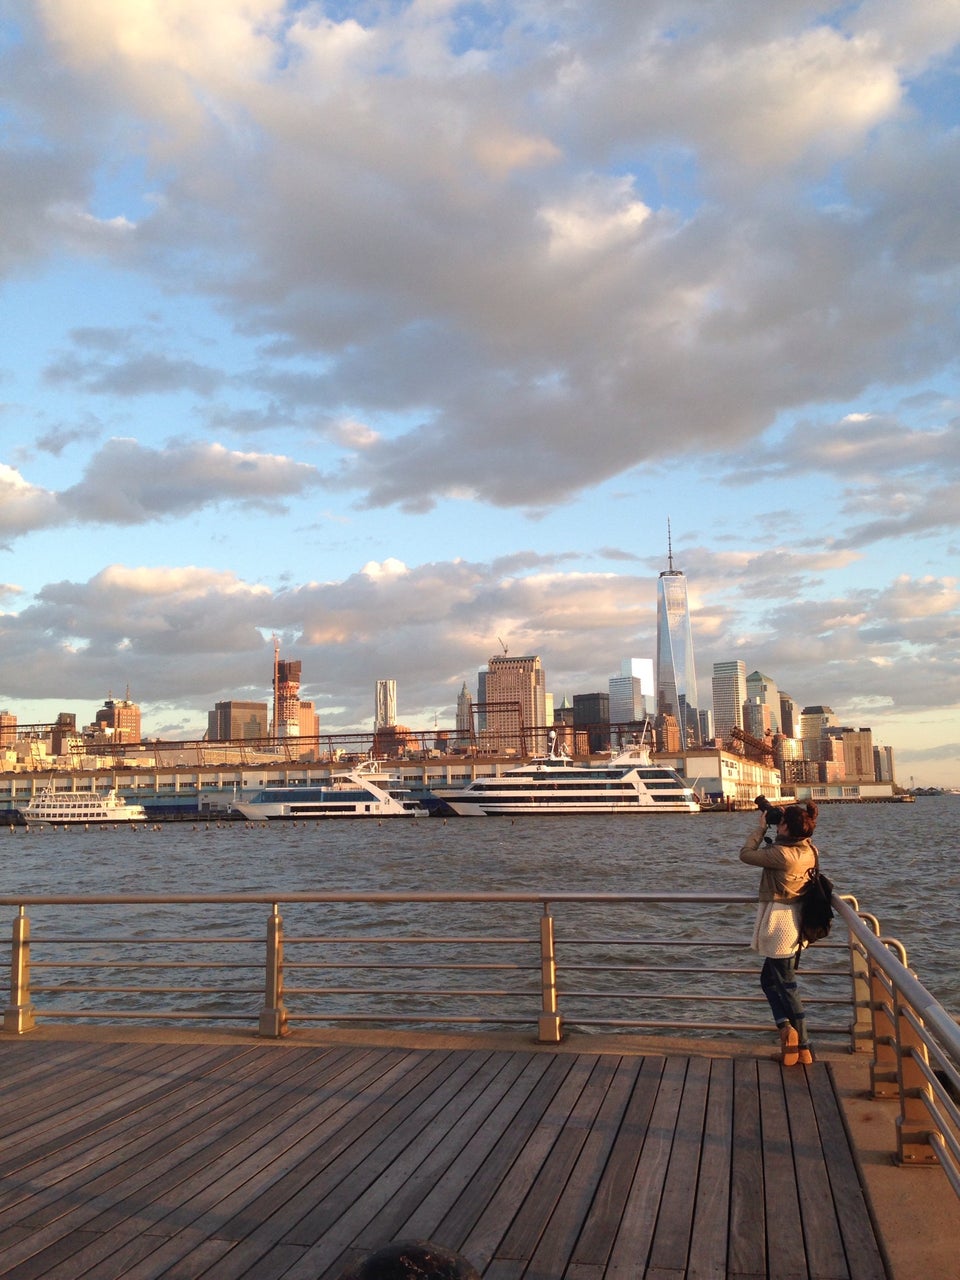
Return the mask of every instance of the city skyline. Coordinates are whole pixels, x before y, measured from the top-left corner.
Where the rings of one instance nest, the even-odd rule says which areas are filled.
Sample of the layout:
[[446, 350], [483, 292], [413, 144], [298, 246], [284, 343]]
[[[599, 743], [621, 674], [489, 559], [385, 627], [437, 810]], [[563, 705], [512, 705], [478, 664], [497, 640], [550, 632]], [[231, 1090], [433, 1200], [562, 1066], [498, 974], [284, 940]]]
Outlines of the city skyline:
[[657, 589], [668, 519], [686, 580], [697, 686], [704, 702], [715, 663], [741, 659], [807, 706], [826, 698], [844, 724], [869, 724], [918, 784], [960, 785], [959, 316], [957, 310], [960, 14], [944, 4], [738, 7], [669, 0], [654, 6], [495, 0], [486, 5], [229, 0], [214, 4], [7, 0], [0, 23], [3, 109], [0, 290], [0, 706], [33, 723], [131, 686], [148, 736], [192, 736], [218, 702], [263, 699], [275, 636], [304, 672], [303, 691], [330, 732], [371, 723], [371, 681], [389, 672], [411, 728], [453, 723], [459, 691], [504, 643], [512, 654], [540, 654], [554, 692], [604, 690], [622, 655], [655, 656]]

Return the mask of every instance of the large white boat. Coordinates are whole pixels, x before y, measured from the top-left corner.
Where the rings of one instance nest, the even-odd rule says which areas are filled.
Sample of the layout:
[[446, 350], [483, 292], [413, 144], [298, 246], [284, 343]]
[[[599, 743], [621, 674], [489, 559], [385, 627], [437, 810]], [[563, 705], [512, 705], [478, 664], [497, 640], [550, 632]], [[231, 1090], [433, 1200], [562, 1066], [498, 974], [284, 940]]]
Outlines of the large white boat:
[[104, 794], [94, 792], [56, 791], [48, 786], [32, 798], [29, 803], [18, 810], [21, 820], [29, 825], [108, 825], [146, 821], [147, 815], [142, 805], [129, 803], [113, 789]]
[[365, 761], [355, 769], [333, 774], [324, 782], [317, 784], [268, 785], [247, 800], [237, 803], [232, 807], [245, 818], [251, 821], [287, 819], [298, 820], [331, 818], [408, 817], [426, 812], [403, 788], [385, 776], [378, 776], [377, 761]]
[[649, 749], [642, 743], [629, 746], [600, 763], [575, 763], [551, 735], [550, 754], [511, 768], [497, 776], [477, 777], [463, 789], [436, 791], [433, 811], [439, 815], [474, 816], [495, 816], [684, 813], [698, 813], [701, 807], [694, 793], [674, 770], [652, 762]]

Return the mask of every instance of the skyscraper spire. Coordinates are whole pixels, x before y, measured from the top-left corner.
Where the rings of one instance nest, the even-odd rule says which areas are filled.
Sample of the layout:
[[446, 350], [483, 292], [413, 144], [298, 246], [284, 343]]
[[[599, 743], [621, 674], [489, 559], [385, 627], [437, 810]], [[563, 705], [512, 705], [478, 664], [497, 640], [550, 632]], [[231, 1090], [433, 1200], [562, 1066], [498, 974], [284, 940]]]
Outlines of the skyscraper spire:
[[668, 534], [668, 572], [673, 573], [674, 571], [672, 552], [672, 539], [670, 517], [667, 518]]

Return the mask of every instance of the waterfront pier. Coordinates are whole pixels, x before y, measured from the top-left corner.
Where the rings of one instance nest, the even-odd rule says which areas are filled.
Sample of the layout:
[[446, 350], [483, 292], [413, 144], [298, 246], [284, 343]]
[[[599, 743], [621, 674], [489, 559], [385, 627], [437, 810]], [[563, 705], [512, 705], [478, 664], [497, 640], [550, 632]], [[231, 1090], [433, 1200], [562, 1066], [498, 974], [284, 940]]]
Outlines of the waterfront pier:
[[[308, 894], [240, 894], [160, 897], [47, 895], [14, 899], [9, 998], [0, 1035], [0, 1277], [21, 1280], [204, 1277], [208, 1280], [333, 1280], [352, 1260], [395, 1238], [426, 1237], [470, 1257], [486, 1280], [568, 1280], [797, 1277], [809, 1280], [909, 1280], [954, 1277], [960, 1225], [960, 1035], [954, 1021], [906, 967], [904, 951], [846, 899], [833, 900], [849, 938], [822, 946], [804, 981], [819, 984], [818, 1060], [810, 1067], [781, 1067], [769, 1024], [705, 1014], [674, 981], [685, 972], [707, 975], [721, 1010], [743, 994], [743, 973], [714, 934], [695, 939], [676, 913], [748, 907], [743, 896], [680, 894]], [[269, 905], [265, 938], [202, 929], [211, 908], [262, 912]], [[197, 923], [191, 936], [150, 933], [141, 909], [183, 907]], [[676, 918], [664, 937], [612, 935], [617, 912], [636, 924], [651, 906]], [[331, 909], [339, 931], [285, 933], [279, 905], [291, 916]], [[649, 954], [653, 947], [691, 947], [696, 966], [660, 965]], [[418, 906], [456, 929], [429, 937], [410, 930]], [[116, 936], [81, 932], [97, 906], [114, 913]], [[500, 929], [475, 924], [466, 911], [493, 912]], [[593, 932], [584, 938], [574, 926], [578, 908]], [[205, 934], [202, 957], [181, 958]]]
[[350, 1261], [394, 1238], [429, 1238], [465, 1253], [486, 1278], [547, 1277], [809, 1276], [813, 1280], [884, 1280], [887, 1273], [828, 1062], [789, 1071], [772, 1059], [679, 1052], [583, 1052], [509, 1047], [479, 1036], [470, 1048], [368, 1043], [238, 1043], [236, 1038], [107, 1041], [98, 1039], [4, 1038], [0, 1275], [21, 1278], [278, 1277], [294, 1280], [337, 1276]]

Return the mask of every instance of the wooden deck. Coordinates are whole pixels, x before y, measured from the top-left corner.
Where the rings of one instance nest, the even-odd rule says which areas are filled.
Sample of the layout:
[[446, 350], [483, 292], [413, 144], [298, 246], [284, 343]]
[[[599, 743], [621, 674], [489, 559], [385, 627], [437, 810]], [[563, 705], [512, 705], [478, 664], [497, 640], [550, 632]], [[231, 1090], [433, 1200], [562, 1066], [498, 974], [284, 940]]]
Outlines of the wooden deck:
[[602, 1277], [881, 1280], [885, 1274], [826, 1064], [784, 1071], [771, 1060], [520, 1052], [479, 1048], [443, 1050], [243, 1044], [23, 1042], [0, 1043], [0, 1276], [65, 1280], [163, 1277], [310, 1280], [337, 1276], [350, 1260], [394, 1238], [428, 1238], [465, 1253], [488, 1280], [598, 1280]]

